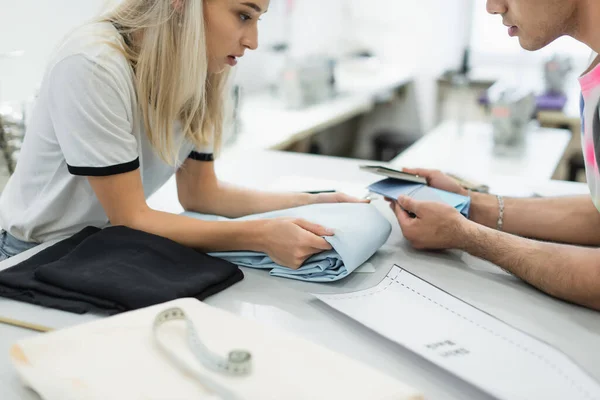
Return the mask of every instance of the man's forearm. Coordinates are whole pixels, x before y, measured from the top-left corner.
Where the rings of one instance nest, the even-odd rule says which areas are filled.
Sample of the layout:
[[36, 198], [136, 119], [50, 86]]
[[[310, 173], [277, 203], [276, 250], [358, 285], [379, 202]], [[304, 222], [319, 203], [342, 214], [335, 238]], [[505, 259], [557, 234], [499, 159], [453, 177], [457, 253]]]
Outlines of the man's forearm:
[[459, 248], [475, 256], [489, 261], [503, 268], [550, 295], [575, 303], [600, 310], [600, 250], [588, 248], [541, 242], [532, 240], [493, 230], [483, 226], [470, 222]]
[[[542, 198], [505, 198], [503, 230], [516, 235], [543, 240], [564, 243], [584, 245], [600, 245], [600, 215], [589, 196], [580, 196], [576, 197]], [[495, 196], [475, 193], [472, 197], [471, 214], [471, 220], [491, 228], [496, 228], [499, 212], [498, 200]]]

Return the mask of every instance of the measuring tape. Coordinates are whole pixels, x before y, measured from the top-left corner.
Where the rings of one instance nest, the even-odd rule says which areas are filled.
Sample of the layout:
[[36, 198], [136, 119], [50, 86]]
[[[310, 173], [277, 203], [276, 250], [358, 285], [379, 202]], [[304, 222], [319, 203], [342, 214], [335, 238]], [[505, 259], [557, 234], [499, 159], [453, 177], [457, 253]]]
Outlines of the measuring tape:
[[224, 357], [211, 351], [207, 346], [203, 344], [192, 322], [181, 308], [172, 308], [159, 313], [154, 320], [153, 329], [153, 339], [158, 346], [173, 363], [181, 369], [193, 376], [208, 389], [212, 390], [224, 399], [237, 399], [239, 398], [228, 389], [215, 382], [211, 379], [200, 374], [194, 366], [174, 352], [159, 339], [158, 331], [161, 326], [171, 321], [179, 321], [183, 320], [186, 324], [187, 336], [187, 341], [190, 349], [196, 359], [205, 367], [218, 373], [236, 377], [242, 377], [250, 375], [252, 370], [252, 358], [251, 353], [245, 350], [236, 350], [229, 352], [228, 357]]

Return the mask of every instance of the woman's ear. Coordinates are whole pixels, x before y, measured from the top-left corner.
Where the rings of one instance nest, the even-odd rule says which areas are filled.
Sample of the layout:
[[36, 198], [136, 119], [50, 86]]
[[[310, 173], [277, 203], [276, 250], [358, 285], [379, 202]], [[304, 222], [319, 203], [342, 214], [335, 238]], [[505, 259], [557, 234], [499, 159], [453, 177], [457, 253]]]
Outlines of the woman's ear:
[[177, 12], [181, 12], [183, 10], [184, 0], [172, 0], [172, 4], [174, 8]]

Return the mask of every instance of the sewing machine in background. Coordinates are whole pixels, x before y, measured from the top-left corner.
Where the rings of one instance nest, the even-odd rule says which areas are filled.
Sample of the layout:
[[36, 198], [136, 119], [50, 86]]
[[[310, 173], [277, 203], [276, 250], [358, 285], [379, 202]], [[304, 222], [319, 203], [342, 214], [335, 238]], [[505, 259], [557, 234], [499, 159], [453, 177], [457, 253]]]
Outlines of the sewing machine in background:
[[555, 55], [544, 64], [544, 70], [545, 90], [547, 94], [565, 95], [565, 86], [568, 75], [572, 69], [572, 63], [570, 58], [557, 55]]
[[284, 104], [285, 108], [295, 110], [300, 109], [324, 102], [332, 98], [335, 94], [335, 78], [334, 74], [335, 64], [335, 60], [324, 56], [315, 55], [301, 60], [288, 57], [283, 69], [279, 85], [279, 96]]
[[[536, 111], [563, 111], [568, 100], [566, 90], [567, 79], [570, 79], [569, 74], [572, 70], [572, 63], [570, 58], [557, 55], [555, 55], [542, 65], [543, 71], [543, 81], [538, 84], [534, 82], [535, 88], [535, 106]], [[486, 107], [490, 105], [490, 88], [482, 93], [478, 100], [479, 104]], [[523, 81], [512, 76], [511, 85], [523, 84]], [[509, 81], [499, 80], [497, 83], [504, 81], [504, 86]], [[538, 81], [533, 77], [533, 81]]]
[[16, 167], [25, 134], [26, 124], [25, 104], [21, 105], [16, 103], [4, 103], [0, 105], [0, 151], [1, 155], [4, 159], [9, 175], [13, 173]]
[[496, 154], [509, 155], [516, 155], [521, 154], [525, 151], [526, 143], [526, 135], [536, 109], [536, 99], [532, 91], [524, 88], [507, 85], [502, 82], [498, 82], [491, 87], [488, 91], [488, 97], [491, 120], [493, 128], [493, 137], [494, 151]]
[[555, 55], [543, 64], [544, 92], [537, 96], [536, 101], [536, 107], [538, 111], [562, 111], [568, 101], [565, 87], [568, 76], [572, 69], [571, 58]]

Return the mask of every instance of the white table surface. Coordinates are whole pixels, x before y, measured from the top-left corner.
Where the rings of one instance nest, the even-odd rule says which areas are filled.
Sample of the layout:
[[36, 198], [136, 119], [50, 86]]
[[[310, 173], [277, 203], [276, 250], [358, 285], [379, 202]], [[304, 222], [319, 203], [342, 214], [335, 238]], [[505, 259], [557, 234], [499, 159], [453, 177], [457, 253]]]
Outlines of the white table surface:
[[560, 129], [540, 128], [532, 128], [526, 135], [526, 148], [522, 155], [514, 156], [504, 156], [495, 154], [493, 150], [492, 128], [491, 124], [482, 122], [467, 122], [461, 125], [454, 121], [446, 121], [424, 136], [405, 151], [392, 160], [391, 164], [396, 167], [414, 167], [439, 169], [462, 175], [481, 178], [493, 176], [517, 176], [535, 181], [540, 180], [550, 180], [569, 143], [571, 136], [569, 131]]
[[[487, 263], [457, 251], [431, 253], [414, 251], [405, 242], [389, 208], [382, 200], [373, 202], [393, 223], [393, 231], [389, 240], [370, 261], [377, 268], [374, 274], [354, 274], [342, 281], [331, 284], [315, 284], [270, 277], [266, 272], [244, 269], [245, 280], [208, 299], [206, 303], [282, 330], [289, 331], [372, 366], [420, 389], [428, 399], [492, 399], [487, 395], [444, 371], [314, 300], [308, 293], [340, 293], [373, 287], [385, 276], [394, 263], [506, 322], [555, 346], [570, 356], [594, 377], [600, 380], [600, 314], [596, 312], [551, 298]], [[256, 188], [264, 188], [281, 176], [306, 176], [325, 179], [334, 179], [367, 185], [378, 178], [357, 169], [362, 161], [277, 152], [260, 152], [237, 158], [227, 157], [217, 161], [217, 172], [222, 179]], [[33, 399], [38, 398], [23, 388], [9, 363], [7, 355], [10, 345], [17, 340], [37, 333], [7, 326], [0, 325], [0, 389], [2, 400]], [[60, 327], [81, 323], [94, 317], [80, 316], [0, 299], [0, 314]], [[170, 211], [178, 210], [173, 180], [151, 201], [155, 207]], [[22, 255], [0, 264], [0, 270], [26, 256]], [[545, 191], [550, 192], [555, 183], [548, 182]]]
[[241, 129], [235, 140], [225, 151], [232, 153], [241, 153], [254, 150], [281, 150], [298, 141], [357, 116], [369, 112], [381, 96], [385, 97], [390, 92], [411, 82], [414, 75], [409, 71], [400, 70], [395, 71], [388, 68], [383, 70], [375, 77], [356, 74], [344, 76], [343, 92], [327, 101], [297, 110], [286, 109], [283, 102], [270, 91], [243, 96], [240, 111]]
[[231, 152], [273, 149], [282, 149], [300, 140], [359, 115], [370, 111], [373, 107], [373, 102], [371, 96], [362, 94], [340, 95], [328, 101], [298, 110], [287, 110], [278, 98], [268, 93], [260, 93], [247, 97], [241, 109], [242, 128], [234, 143], [224, 150]]

